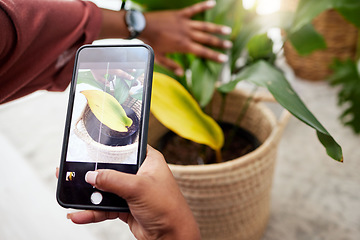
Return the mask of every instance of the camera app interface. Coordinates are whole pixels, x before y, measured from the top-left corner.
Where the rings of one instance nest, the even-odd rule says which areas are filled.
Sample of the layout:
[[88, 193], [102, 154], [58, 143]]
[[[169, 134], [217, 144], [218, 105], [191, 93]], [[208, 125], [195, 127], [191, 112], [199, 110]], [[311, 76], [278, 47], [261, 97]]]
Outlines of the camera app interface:
[[83, 49], [79, 54], [79, 59], [77, 65], [75, 92], [68, 144], [65, 168], [65, 184], [69, 187], [66, 191], [74, 191], [74, 187], [84, 194], [77, 192], [79, 202], [91, 200], [88, 195], [93, 193], [92, 186], [84, 181], [86, 172], [105, 168], [130, 173], [137, 173], [139, 139], [144, 82], [146, 76], [147, 56], [147, 50], [140, 47], [137, 49], [125, 50], [107, 49], [107, 53], [96, 49]]

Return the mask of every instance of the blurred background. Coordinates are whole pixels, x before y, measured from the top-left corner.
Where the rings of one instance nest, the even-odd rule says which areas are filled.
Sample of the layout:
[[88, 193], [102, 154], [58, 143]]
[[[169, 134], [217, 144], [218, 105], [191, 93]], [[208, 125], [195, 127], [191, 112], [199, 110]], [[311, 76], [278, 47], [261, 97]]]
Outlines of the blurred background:
[[[339, 88], [330, 86], [326, 80], [310, 81], [296, 74], [281, 51], [278, 64], [285, 72], [292, 85], [309, 108], [335, 138], [343, 148], [344, 163], [339, 163], [330, 159], [315, 136], [315, 132], [292, 117], [286, 128], [280, 144], [272, 192], [271, 214], [263, 240], [293, 239], [331, 239], [354, 240], [360, 238], [360, 137], [349, 128], [344, 126], [338, 118], [345, 108], [337, 105]], [[55, 197], [56, 185], [55, 168], [59, 165], [69, 90], [59, 93], [39, 91], [23, 98], [0, 106], [0, 190], [1, 194], [0, 209], [0, 239], [57, 239], [72, 238], [105, 240], [110, 239], [134, 239], [127, 226], [119, 220], [83, 226], [74, 225], [66, 217], [67, 210], [61, 208], [57, 203]], [[281, 9], [280, 0], [262, 0], [257, 8], [260, 14], [268, 14]], [[115, 10], [120, 9], [121, 2], [116, 0], [93, 0], [98, 6]], [[127, 40], [107, 40], [100, 43], [110, 43], [127, 42]], [[280, 37], [280, 31], [274, 31], [275, 37]], [[244, 2], [252, 7], [252, 1]]]

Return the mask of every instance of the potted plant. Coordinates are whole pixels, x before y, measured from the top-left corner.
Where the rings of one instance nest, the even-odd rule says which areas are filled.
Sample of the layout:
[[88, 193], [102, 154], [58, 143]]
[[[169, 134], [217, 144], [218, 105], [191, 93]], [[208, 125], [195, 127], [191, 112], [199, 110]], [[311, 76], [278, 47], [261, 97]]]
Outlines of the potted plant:
[[[245, 9], [241, 0], [226, 0], [218, 2], [216, 7], [197, 17], [209, 21], [230, 26], [233, 30], [229, 38], [233, 43], [233, 48], [227, 52], [230, 61], [224, 65], [219, 64], [187, 54], [172, 54], [171, 57], [184, 67], [186, 75], [180, 77], [156, 65], [154, 76], [151, 111], [165, 127], [160, 126], [154, 118], [150, 119], [149, 130], [149, 143], [164, 149], [164, 145], [174, 143], [170, 147], [180, 149], [176, 154], [164, 155], [169, 162], [173, 155], [196, 152], [195, 159], [200, 164], [187, 165], [169, 164], [172, 171], [199, 224], [203, 239], [260, 239], [266, 226], [269, 215], [270, 192], [277, 146], [287, 118], [286, 112], [278, 121], [269, 109], [259, 102], [259, 97], [253, 93], [245, 93], [236, 89], [236, 85], [241, 81], [246, 81], [255, 85], [254, 89], [261, 87], [267, 88], [276, 101], [296, 117], [314, 129], [329, 156], [338, 161], [343, 161], [341, 148], [327, 131], [306, 107], [288, 82], [283, 73], [275, 64], [277, 55], [273, 50], [273, 42], [266, 33], [269, 28], [283, 26], [290, 27], [289, 14], [281, 14], [269, 16], [260, 16], [252, 9]], [[234, 138], [244, 134], [246, 138], [257, 139], [250, 150], [242, 156], [238, 155], [225, 159], [226, 152], [235, 153], [240, 147], [230, 148], [232, 144], [240, 141]], [[135, 0], [146, 10], [152, 10], [172, 8], [173, 1], [149, 1]], [[184, 7], [199, 1], [176, 2], [176, 7]], [[169, 130], [190, 141], [184, 141], [167, 133]], [[180, 144], [190, 145], [191, 149], [181, 149]], [[193, 156], [182, 155], [181, 159], [185, 160]], [[224, 135], [224, 129], [231, 125], [230, 129]]]
[[334, 58], [345, 60], [350, 59], [354, 60], [356, 57], [356, 50], [358, 43], [358, 30], [360, 27], [360, 19], [357, 14], [360, 9], [360, 2], [355, 0], [349, 0], [335, 1], [331, 0], [317, 1], [305, 1], [291, 0], [289, 1], [283, 1], [284, 8], [290, 8], [294, 13], [294, 19], [291, 25], [286, 31], [288, 39], [285, 43], [284, 50], [285, 56], [289, 64], [293, 69], [296, 75], [304, 79], [311, 80], [324, 80], [331, 75], [332, 71], [329, 65], [333, 62]]
[[331, 67], [334, 71], [332, 75], [328, 78], [331, 84], [331, 85], [340, 87], [338, 94], [338, 104], [345, 107], [340, 117], [341, 120], [345, 126], [349, 126], [356, 134], [360, 134], [360, 113], [358, 105], [360, 101], [360, 60], [358, 56], [355, 60], [348, 59], [343, 61], [335, 60]]
[[285, 44], [285, 55], [288, 62], [294, 70], [297, 75], [306, 79], [315, 80], [324, 80], [328, 79], [331, 85], [340, 87], [338, 95], [338, 104], [345, 107], [340, 117], [344, 124], [351, 127], [355, 133], [360, 133], [360, 114], [357, 104], [360, 100], [360, 70], [359, 66], [360, 54], [359, 41], [360, 17], [357, 16], [360, 9], [360, 2], [356, 0], [338, 1], [294, 1], [286, 1], [286, 4], [294, 5], [294, 20], [287, 32], [289, 41]]
[[139, 127], [139, 120], [141, 107], [143, 72], [139, 71], [114, 70], [110, 75], [109, 70], [97, 69], [86, 69], [78, 72], [77, 90], [84, 96], [79, 101], [84, 102], [76, 106], [83, 106], [83, 112], [74, 126], [74, 132], [80, 139], [86, 143], [89, 156], [95, 161], [110, 162], [120, 162], [129, 161], [129, 158], [136, 153]]

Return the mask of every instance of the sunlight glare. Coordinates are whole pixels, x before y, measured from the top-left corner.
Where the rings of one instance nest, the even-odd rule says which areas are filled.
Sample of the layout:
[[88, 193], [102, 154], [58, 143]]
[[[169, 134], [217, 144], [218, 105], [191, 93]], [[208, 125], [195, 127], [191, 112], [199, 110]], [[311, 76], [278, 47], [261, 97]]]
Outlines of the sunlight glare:
[[[281, 1], [282, 0], [257, 0], [258, 4], [256, 10], [257, 13], [263, 15], [274, 13], [280, 9]], [[245, 9], [249, 9], [253, 7], [256, 2], [256, 0], [243, 0], [243, 5]]]

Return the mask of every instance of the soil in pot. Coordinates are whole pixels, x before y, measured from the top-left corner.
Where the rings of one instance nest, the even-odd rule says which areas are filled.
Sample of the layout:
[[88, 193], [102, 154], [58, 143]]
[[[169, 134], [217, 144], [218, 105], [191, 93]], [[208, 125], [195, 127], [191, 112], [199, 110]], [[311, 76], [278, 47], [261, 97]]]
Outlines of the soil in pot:
[[[161, 139], [156, 147], [161, 151], [168, 163], [180, 165], [196, 165], [216, 163], [215, 151], [208, 147], [183, 138], [170, 131], [163, 137]], [[242, 156], [254, 150], [260, 146], [260, 142], [253, 134], [242, 128], [234, 128], [233, 124], [221, 122], [220, 125], [223, 130], [225, 138], [225, 143], [222, 152], [223, 162], [228, 161]]]
[[112, 146], [123, 146], [128, 145], [134, 143], [138, 135], [139, 127], [139, 120], [136, 114], [132, 109], [127, 107], [123, 107], [128, 117], [133, 120], [133, 124], [128, 128], [128, 132], [119, 132], [111, 129], [105, 125], [100, 122], [93, 113], [87, 105], [84, 115], [84, 124], [87, 131], [91, 138], [95, 141], [105, 145]]

